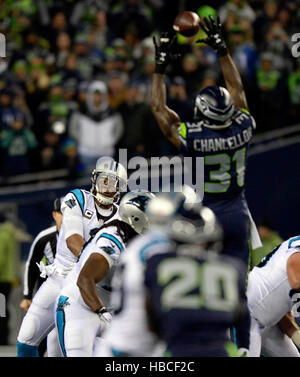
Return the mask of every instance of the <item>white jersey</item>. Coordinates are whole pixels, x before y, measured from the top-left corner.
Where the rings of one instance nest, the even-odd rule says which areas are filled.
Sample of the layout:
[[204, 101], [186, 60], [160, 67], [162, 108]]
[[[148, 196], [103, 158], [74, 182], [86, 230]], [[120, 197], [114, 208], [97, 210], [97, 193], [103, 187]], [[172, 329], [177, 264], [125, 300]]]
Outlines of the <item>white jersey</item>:
[[292, 297], [293, 291], [288, 279], [286, 267], [288, 258], [293, 254], [300, 251], [300, 236], [291, 238], [284, 242], [276, 248], [263, 259], [258, 266], [249, 273], [247, 294], [248, 298], [248, 305], [252, 316], [264, 327], [275, 325], [286, 313], [290, 311], [293, 305]]
[[[81, 270], [89, 257], [93, 253], [97, 253], [103, 255], [109, 263], [109, 273], [98, 283], [96, 285], [99, 296], [105, 307], [109, 306], [111, 287], [111, 282], [115, 269], [115, 267], [118, 262], [121, 252], [123, 252], [125, 248], [124, 242], [117, 230], [116, 226], [109, 226], [100, 230], [89, 243], [87, 243], [82, 252], [78, 261], [73, 269], [66, 278], [65, 285], [61, 293], [61, 295], [77, 297], [80, 294], [79, 289], [76, 283]], [[82, 299], [80, 300], [83, 305], [85, 305]]]
[[111, 305], [115, 310], [115, 314], [110, 325], [103, 335], [103, 339], [108, 349], [104, 350], [114, 356], [129, 356], [148, 357], [153, 356], [157, 346], [161, 346], [156, 336], [148, 330], [147, 320], [147, 316], [145, 308], [145, 289], [144, 282], [145, 262], [144, 253], [149, 251], [149, 248], [158, 252], [166, 247], [166, 242], [160, 242], [156, 234], [152, 233], [134, 239], [120, 259], [118, 267], [112, 283], [113, 290], [112, 294]]
[[[80, 189], [75, 189], [66, 195], [61, 204], [61, 210], [63, 215], [67, 207], [78, 219], [78, 215], [82, 220], [82, 227], [83, 233], [82, 235], [85, 241], [89, 240], [92, 231], [100, 227], [103, 223], [118, 217], [118, 206], [114, 204], [111, 210], [101, 212], [100, 208], [96, 205], [94, 196], [88, 191]], [[68, 267], [77, 261], [77, 259], [67, 246], [66, 239], [69, 235], [65, 235], [64, 223], [64, 219], [60, 230], [58, 239], [56, 256], [54, 262], [58, 267]], [[74, 233], [78, 233], [75, 230]]]

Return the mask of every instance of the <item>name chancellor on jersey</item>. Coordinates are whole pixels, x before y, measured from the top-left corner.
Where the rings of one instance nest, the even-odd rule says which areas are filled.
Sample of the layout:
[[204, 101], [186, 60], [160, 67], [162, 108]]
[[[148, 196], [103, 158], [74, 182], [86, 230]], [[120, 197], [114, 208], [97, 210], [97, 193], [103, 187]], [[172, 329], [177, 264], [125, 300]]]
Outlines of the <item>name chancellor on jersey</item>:
[[199, 139], [193, 139], [193, 146], [196, 151], [205, 152], [213, 152], [227, 150], [233, 150], [249, 142], [252, 136], [252, 129], [253, 128], [249, 127], [240, 133], [236, 135], [227, 138], [223, 138]]

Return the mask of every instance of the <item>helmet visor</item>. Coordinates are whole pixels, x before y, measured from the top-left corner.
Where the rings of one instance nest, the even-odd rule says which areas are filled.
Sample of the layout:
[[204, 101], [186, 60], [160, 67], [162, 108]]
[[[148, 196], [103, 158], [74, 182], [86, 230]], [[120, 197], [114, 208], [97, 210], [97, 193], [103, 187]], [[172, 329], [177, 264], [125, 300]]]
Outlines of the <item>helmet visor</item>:
[[119, 179], [114, 175], [108, 173], [104, 173], [104, 172], [99, 174], [96, 180], [96, 188], [97, 192], [101, 194], [109, 197], [113, 197], [119, 190]]

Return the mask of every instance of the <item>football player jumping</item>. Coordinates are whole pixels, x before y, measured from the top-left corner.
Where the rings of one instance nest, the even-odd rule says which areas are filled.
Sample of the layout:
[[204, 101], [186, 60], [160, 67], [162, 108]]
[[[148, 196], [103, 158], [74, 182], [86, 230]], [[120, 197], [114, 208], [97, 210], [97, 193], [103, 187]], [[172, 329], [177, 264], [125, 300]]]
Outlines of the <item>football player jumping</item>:
[[[174, 56], [173, 45], [174, 40], [166, 33], [161, 35], [158, 43], [154, 37], [156, 56], [155, 72], [152, 79], [151, 98], [152, 111], [162, 131], [168, 140], [181, 151], [184, 156], [197, 157], [204, 157], [204, 193], [203, 204], [213, 210], [224, 231], [224, 238], [223, 253], [230, 256], [240, 258], [247, 266], [249, 254], [248, 239], [250, 230], [249, 223], [251, 219], [244, 193], [246, 162], [248, 146], [256, 126], [254, 118], [250, 115], [244, 89], [239, 72], [228, 51], [222, 34], [220, 20], [208, 19], [204, 18], [205, 25], [200, 24], [207, 35], [207, 39], [196, 41], [208, 44], [217, 52], [227, 88], [216, 86], [206, 87], [196, 95], [194, 110], [194, 123], [183, 122], [178, 115], [166, 105], [166, 88], [164, 80], [164, 72]], [[239, 347], [248, 348], [249, 344], [244, 344], [242, 332], [249, 332], [250, 322], [250, 315], [238, 333]], [[261, 246], [255, 225], [252, 224], [253, 235], [256, 235], [257, 244], [252, 244], [253, 248]]]

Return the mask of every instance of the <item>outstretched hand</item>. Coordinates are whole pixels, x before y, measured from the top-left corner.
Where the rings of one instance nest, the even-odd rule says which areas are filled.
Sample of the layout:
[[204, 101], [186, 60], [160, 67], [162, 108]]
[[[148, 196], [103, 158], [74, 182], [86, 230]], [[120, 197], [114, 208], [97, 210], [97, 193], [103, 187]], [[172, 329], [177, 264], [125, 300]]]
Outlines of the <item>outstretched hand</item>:
[[153, 41], [155, 49], [155, 72], [157, 73], [164, 74], [165, 71], [168, 65], [171, 61], [176, 59], [179, 55], [174, 54], [173, 52], [173, 48], [175, 43], [176, 37], [176, 35], [171, 36], [171, 33], [165, 32], [164, 32], [157, 38], [153, 36]]
[[214, 19], [210, 15], [209, 18], [204, 17], [202, 22], [200, 22], [200, 26], [205, 33], [207, 34], [207, 38], [197, 40], [196, 43], [202, 42], [207, 44], [213, 48], [217, 53], [220, 56], [225, 56], [227, 53], [227, 49], [226, 44], [224, 38], [222, 34], [222, 27], [219, 16], [216, 17], [218, 18]]

